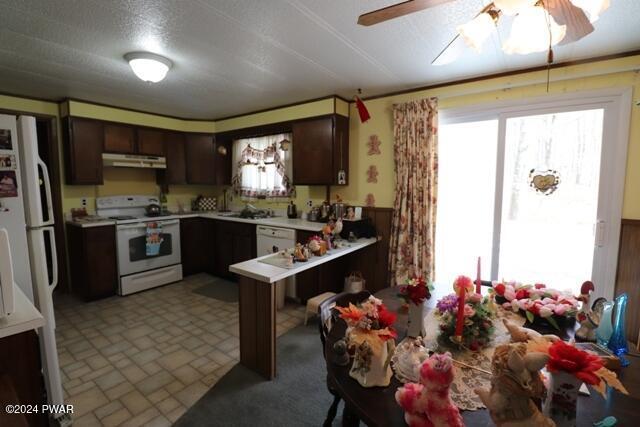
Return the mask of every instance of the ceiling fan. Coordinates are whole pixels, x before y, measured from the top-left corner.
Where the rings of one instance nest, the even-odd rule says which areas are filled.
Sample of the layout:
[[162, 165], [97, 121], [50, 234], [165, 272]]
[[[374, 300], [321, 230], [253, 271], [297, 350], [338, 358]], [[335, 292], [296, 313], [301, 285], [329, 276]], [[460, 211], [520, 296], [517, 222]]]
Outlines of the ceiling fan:
[[[576, 41], [595, 31], [592, 23], [596, 21], [601, 13], [609, 7], [610, 0], [494, 0], [478, 12], [471, 21], [457, 27], [457, 34], [436, 57], [432, 62], [433, 65], [442, 65], [455, 61], [460, 51], [457, 43], [460, 38], [469, 46], [477, 51], [481, 50], [483, 44], [495, 29], [499, 20], [504, 16], [512, 16], [513, 20], [510, 37], [503, 43], [503, 50], [509, 54], [515, 53], [522, 54], [549, 51], [549, 62], [553, 62], [552, 46], [559, 44], [568, 44]], [[357, 23], [366, 27], [450, 2], [456, 0], [410, 0], [373, 11], [359, 16]]]

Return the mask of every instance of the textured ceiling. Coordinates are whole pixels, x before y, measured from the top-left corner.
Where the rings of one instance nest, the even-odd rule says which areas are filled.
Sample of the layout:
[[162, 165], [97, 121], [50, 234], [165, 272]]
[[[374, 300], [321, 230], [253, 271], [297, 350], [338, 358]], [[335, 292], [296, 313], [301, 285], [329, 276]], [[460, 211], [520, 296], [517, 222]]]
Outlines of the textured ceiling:
[[[359, 86], [366, 96], [419, 86], [545, 64], [545, 54], [522, 56], [502, 54], [500, 44], [508, 35], [508, 21], [504, 22], [480, 55], [465, 48], [462, 57], [452, 64], [440, 67], [431, 66], [430, 62], [455, 33], [455, 27], [473, 17], [488, 0], [460, 0], [371, 27], [356, 26], [358, 14], [395, 3], [400, 0], [53, 0], [0, 0], [0, 91], [50, 99], [70, 97], [165, 114], [193, 118], [215, 118], [337, 93], [349, 98]], [[640, 0], [611, 0], [612, 5], [595, 24], [596, 31], [580, 41], [556, 49], [556, 62], [579, 59], [640, 49]], [[164, 55], [174, 61], [174, 67], [160, 84], [145, 84], [135, 77], [122, 57], [128, 51], [146, 50]]]

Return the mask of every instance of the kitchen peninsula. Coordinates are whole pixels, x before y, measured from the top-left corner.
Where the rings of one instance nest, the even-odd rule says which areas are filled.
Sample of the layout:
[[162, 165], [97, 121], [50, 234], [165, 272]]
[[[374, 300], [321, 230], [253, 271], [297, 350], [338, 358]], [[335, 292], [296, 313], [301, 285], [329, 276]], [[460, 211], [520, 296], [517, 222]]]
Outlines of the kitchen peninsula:
[[268, 255], [234, 264], [229, 267], [230, 271], [239, 275], [240, 345], [240, 363], [271, 380], [276, 376], [276, 289], [275, 282], [354, 253], [377, 243], [377, 238], [362, 238], [354, 242], [348, 243], [343, 247], [333, 250], [322, 256], [314, 257], [307, 261], [295, 264], [292, 268], [279, 267], [261, 261], [275, 255]]

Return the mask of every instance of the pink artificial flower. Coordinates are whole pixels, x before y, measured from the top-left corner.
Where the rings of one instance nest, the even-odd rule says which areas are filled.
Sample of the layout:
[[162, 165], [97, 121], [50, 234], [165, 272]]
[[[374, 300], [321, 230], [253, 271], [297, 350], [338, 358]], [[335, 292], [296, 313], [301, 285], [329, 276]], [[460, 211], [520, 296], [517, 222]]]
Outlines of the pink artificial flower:
[[472, 303], [479, 303], [482, 299], [482, 295], [477, 293], [471, 293], [467, 295], [467, 301], [468, 301]]
[[525, 310], [531, 305], [529, 299], [523, 299], [517, 300], [518, 299], [512, 301], [516, 301], [520, 309]]
[[469, 304], [465, 304], [464, 309], [464, 316], [466, 317], [470, 317], [474, 316], [476, 312], [475, 311]]
[[541, 289], [546, 288], [546, 285], [541, 283], [537, 283], [533, 286], [535, 286], [535, 289]]
[[507, 285], [504, 292], [504, 296], [507, 301], [511, 301], [515, 299], [516, 293], [513, 287], [508, 285], [508, 287]]
[[548, 297], [544, 297], [541, 302], [546, 305], [550, 303], [553, 303], [557, 301]]
[[554, 312], [556, 315], [560, 316], [564, 315], [567, 309], [567, 306], [563, 304], [559, 304], [555, 307]]
[[504, 302], [502, 305], [503, 308], [506, 309], [511, 309], [512, 307], [512, 303], [510, 302]]
[[545, 306], [544, 306], [540, 308], [539, 313], [542, 318], [546, 318], [550, 317], [553, 313], [553, 311], [549, 308]]
[[511, 307], [513, 311], [517, 313], [519, 311], [519, 307], [520, 308], [517, 300], [513, 299], [512, 301], [511, 299]]

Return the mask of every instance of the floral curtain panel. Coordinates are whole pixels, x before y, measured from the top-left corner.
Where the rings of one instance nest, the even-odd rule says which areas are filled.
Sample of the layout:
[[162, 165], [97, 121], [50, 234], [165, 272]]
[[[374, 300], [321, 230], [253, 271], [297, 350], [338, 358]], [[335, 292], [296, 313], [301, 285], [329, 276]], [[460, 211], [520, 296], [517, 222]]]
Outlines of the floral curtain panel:
[[390, 246], [389, 265], [392, 285], [401, 284], [410, 274], [422, 275], [426, 280], [433, 280], [435, 264], [435, 237], [437, 194], [438, 155], [437, 144], [437, 132], [438, 124], [437, 97], [394, 105], [394, 153], [396, 180], [395, 197]]
[[240, 139], [233, 142], [233, 173], [232, 183], [235, 194], [245, 198], [287, 198], [292, 196], [295, 188], [290, 184], [292, 144], [288, 144], [288, 150], [282, 150], [282, 141], [291, 141], [291, 134], [278, 134], [261, 137]]

